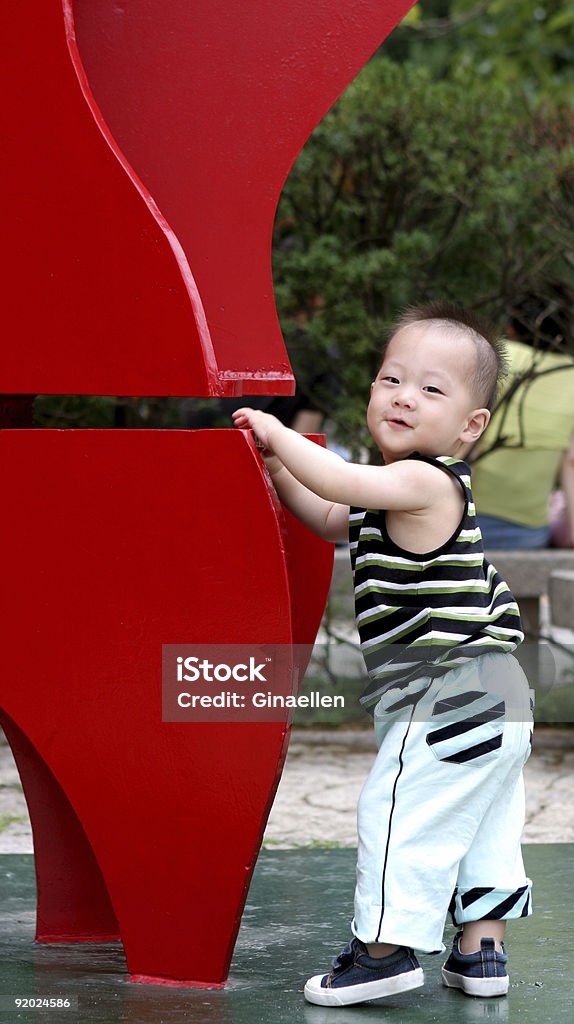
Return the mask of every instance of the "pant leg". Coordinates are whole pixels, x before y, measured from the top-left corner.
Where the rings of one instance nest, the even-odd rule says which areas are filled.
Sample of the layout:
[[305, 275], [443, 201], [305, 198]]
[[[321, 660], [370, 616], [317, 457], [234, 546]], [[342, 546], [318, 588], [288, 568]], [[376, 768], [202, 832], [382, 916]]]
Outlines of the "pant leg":
[[[529, 916], [532, 912], [531, 880], [526, 877], [522, 858], [521, 839], [525, 815], [524, 783], [521, 764], [515, 763], [510, 769], [501, 786], [500, 795], [491, 804], [481, 822], [471, 846], [460, 863], [456, 885], [450, 908], [453, 922], [458, 925], [482, 919], [497, 919], [506, 920]], [[528, 726], [521, 723], [506, 723], [504, 741], [513, 739], [523, 751], [529, 739], [525, 734]], [[509, 737], [514, 730], [516, 736]]]
[[[507, 655], [487, 655], [429, 683], [425, 694], [409, 712], [398, 716], [389, 711], [388, 695], [383, 709], [377, 708], [375, 723], [381, 747], [360, 796], [358, 810], [359, 845], [353, 931], [362, 941], [404, 944], [428, 952], [443, 950], [442, 933], [451, 898], [458, 881], [461, 903], [468, 900], [467, 890], [490, 887], [491, 871], [485, 881], [477, 881], [481, 863], [486, 866], [487, 849], [500, 843], [510, 812], [517, 825], [498, 859], [505, 867], [504, 888], [515, 890], [527, 884], [519, 855], [519, 779], [530, 736], [529, 724], [507, 721], [498, 693], [492, 691], [492, 658], [505, 659]], [[497, 661], [496, 685], [504, 692], [504, 661]]]

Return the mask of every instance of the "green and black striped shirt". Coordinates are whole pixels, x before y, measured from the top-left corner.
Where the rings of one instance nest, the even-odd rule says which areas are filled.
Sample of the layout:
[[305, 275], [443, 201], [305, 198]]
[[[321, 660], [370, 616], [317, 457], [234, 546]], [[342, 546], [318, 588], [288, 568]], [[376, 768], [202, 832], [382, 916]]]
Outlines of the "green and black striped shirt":
[[409, 552], [398, 547], [386, 533], [386, 511], [351, 507], [349, 525], [350, 554], [354, 585], [356, 621], [369, 681], [359, 701], [371, 712], [383, 693], [392, 688], [403, 689], [415, 678], [441, 675], [474, 657], [495, 651], [512, 651], [524, 638], [517, 604], [505, 581], [484, 556], [482, 537], [476, 519], [470, 483], [470, 468], [462, 460], [446, 456], [434, 458], [415, 453], [410, 456], [438, 467], [458, 479], [464, 496], [464, 512], [455, 534], [439, 549], [426, 553]]

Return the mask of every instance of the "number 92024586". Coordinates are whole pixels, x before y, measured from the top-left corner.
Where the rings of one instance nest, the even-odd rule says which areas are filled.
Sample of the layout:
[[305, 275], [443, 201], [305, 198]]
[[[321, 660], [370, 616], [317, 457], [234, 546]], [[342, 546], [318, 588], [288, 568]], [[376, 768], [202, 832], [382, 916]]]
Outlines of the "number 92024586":
[[74, 1009], [78, 1009], [78, 1003], [77, 996], [43, 996], [39, 995], [29, 996], [10, 995], [0, 994], [0, 1011], [15, 1010], [55, 1010], [60, 1011]]

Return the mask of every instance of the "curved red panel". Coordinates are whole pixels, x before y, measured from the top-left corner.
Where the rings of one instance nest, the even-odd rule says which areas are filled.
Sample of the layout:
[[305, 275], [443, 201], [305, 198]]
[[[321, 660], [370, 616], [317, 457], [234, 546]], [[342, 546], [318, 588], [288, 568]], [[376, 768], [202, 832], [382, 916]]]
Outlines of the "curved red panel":
[[219, 366], [225, 378], [242, 384], [247, 393], [284, 393], [288, 367], [274, 301], [271, 259], [271, 237], [277, 202], [289, 170], [314, 127], [415, 0], [190, 0], [166, 4], [164, 0], [140, 0], [136, 3], [119, 3], [114, 0], [72, 0], [80, 55], [97, 102], [116, 141], [158, 203], [186, 252], [201, 294]]
[[[409, 7], [413, 0], [305, 0], [184, 2], [93, 0], [9, 0], [3, 10], [2, 89], [10, 100], [1, 107], [6, 144], [2, 164], [4, 204], [5, 287], [4, 326], [9, 341], [0, 357], [0, 393], [191, 394], [292, 393], [293, 381], [276, 314], [271, 273], [271, 233], [277, 201], [287, 172], [314, 126]], [[77, 55], [73, 10], [81, 53]]]
[[[6, 494], [0, 513], [0, 536], [4, 538], [2, 719], [18, 760], [33, 822], [38, 883], [38, 938], [101, 938], [119, 929], [135, 976], [218, 984], [225, 979], [247, 889], [286, 750], [288, 727], [283, 723], [161, 723], [161, 643], [313, 643], [329, 584], [332, 551], [281, 510], [249, 435], [234, 431], [184, 432], [42, 431], [0, 431]], [[68, 393], [153, 394], [289, 393], [293, 383], [275, 312], [271, 275], [271, 230], [279, 192], [289, 168], [312, 128], [411, 3], [404, 0], [282, 0], [250, 3], [75, 0], [81, 57], [76, 44], [72, 0], [9, 1], [4, 12], [5, 155], [4, 160], [6, 294], [3, 312], [7, 339], [0, 357], [0, 394]], [[158, 842], [140, 843], [151, 814], [157, 826]]]
[[[133, 974], [216, 984], [225, 980], [244, 901], [286, 749], [287, 728], [284, 722], [171, 723], [161, 722], [161, 644], [166, 643], [292, 643], [291, 594], [276, 498], [249, 435], [238, 431], [38, 431], [0, 431], [0, 448], [6, 488], [0, 512], [3, 569], [0, 704], [15, 727], [7, 730], [23, 768], [35, 833], [39, 894], [38, 935], [43, 938], [100, 936], [117, 921]], [[307, 589], [308, 631], [298, 632], [297, 640], [311, 642], [327, 593], [331, 546], [310, 537], [319, 552]], [[99, 911], [77, 877], [87, 864], [88, 878], [101, 876], [111, 902]], [[42, 810], [42, 795], [57, 812], [53, 822]], [[52, 839], [45, 833], [59, 825], [71, 834]], [[151, 820], [156, 839], [143, 844]], [[62, 855], [73, 879], [62, 874]]]
[[8, 740], [17, 766], [27, 803], [33, 830], [37, 892], [36, 940], [42, 942], [86, 941], [97, 942], [119, 939], [119, 928], [100, 869], [81, 825], [62, 788], [20, 728], [0, 708], [0, 725]]
[[0, 358], [0, 393], [189, 394], [220, 394], [222, 389], [202, 305], [181, 246], [154, 203], [118, 151], [97, 109], [91, 109], [69, 54], [70, 20], [66, 26], [61, 0], [35, 0], [26, 4], [12, 0], [3, 6], [3, 51], [0, 63], [2, 138], [3, 241], [5, 254], [3, 273], [3, 342]]

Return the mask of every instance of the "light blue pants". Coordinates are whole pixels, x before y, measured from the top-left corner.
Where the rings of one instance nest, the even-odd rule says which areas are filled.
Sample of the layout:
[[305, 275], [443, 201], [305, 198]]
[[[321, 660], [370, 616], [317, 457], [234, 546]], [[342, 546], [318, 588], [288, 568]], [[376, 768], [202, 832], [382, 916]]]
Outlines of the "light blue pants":
[[386, 691], [375, 709], [375, 732], [379, 751], [357, 804], [359, 841], [353, 933], [364, 942], [383, 942], [408, 946], [427, 952], [443, 951], [443, 930], [449, 908], [457, 925], [485, 918], [510, 919], [531, 914], [530, 881], [525, 875], [520, 844], [524, 820], [523, 766], [530, 753], [532, 733], [531, 692], [521, 667], [510, 654], [486, 654], [436, 679], [418, 679], [405, 689]]

